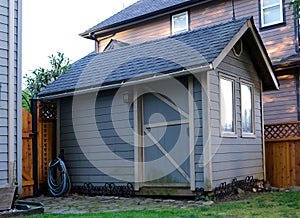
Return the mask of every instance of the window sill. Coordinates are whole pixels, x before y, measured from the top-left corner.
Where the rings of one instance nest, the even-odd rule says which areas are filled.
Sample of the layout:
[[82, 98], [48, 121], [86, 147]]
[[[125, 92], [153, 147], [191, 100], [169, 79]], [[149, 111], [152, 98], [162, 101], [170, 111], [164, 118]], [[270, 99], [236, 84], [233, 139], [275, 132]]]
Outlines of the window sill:
[[265, 31], [271, 30], [274, 29], [281, 27], [286, 26], [286, 22], [283, 21], [283, 22], [278, 23], [265, 26], [260, 26], [259, 30], [260, 32]]
[[242, 138], [256, 138], [256, 135], [253, 133], [242, 133]]
[[237, 134], [236, 133], [222, 132], [221, 135], [221, 137], [226, 138], [237, 138]]

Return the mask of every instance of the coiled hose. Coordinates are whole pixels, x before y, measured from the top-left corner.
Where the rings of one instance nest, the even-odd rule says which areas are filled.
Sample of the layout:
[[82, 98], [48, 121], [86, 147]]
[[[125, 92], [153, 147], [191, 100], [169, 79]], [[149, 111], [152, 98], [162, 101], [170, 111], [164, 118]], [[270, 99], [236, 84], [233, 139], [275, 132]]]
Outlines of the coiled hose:
[[48, 184], [49, 190], [51, 195], [57, 197], [62, 196], [69, 193], [71, 189], [71, 183], [70, 179], [68, 175], [67, 169], [64, 162], [58, 157], [49, 162], [48, 177]]

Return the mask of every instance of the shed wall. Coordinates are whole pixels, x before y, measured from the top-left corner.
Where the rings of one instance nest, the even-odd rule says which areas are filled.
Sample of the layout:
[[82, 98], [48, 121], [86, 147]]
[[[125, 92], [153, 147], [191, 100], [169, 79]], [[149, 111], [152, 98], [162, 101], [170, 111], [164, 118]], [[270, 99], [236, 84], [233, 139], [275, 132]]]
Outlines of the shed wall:
[[[123, 103], [122, 96], [116, 96], [116, 90], [100, 92], [95, 99], [95, 93], [77, 96], [75, 101], [72, 97], [61, 99], [60, 106], [60, 115], [61, 117], [60, 130], [61, 149], [64, 149], [65, 155], [65, 159], [73, 185], [77, 186], [81, 185], [85, 182], [90, 182], [94, 185], [102, 185], [107, 182], [113, 182], [120, 185], [125, 182], [134, 180], [134, 152], [132, 128], [133, 118], [133, 114], [132, 107], [125, 103]], [[114, 159], [111, 154], [115, 155]], [[72, 104], [74, 107], [72, 112]], [[111, 122], [115, 119], [115, 123]]]
[[196, 77], [195, 79], [194, 77], [194, 105], [195, 103], [194, 112], [194, 117], [195, 145], [195, 186], [198, 187], [204, 187], [204, 178], [203, 157], [203, 119], [202, 115], [203, 111], [202, 104], [202, 87], [200, 78]]
[[[261, 93], [261, 82], [247, 51], [244, 51], [240, 57], [234, 56], [233, 51], [229, 53], [218, 67], [216, 72], [211, 71], [209, 75], [210, 77], [210, 88], [211, 106], [210, 104], [211, 118], [212, 166], [212, 173], [213, 187], [217, 186], [222, 182], [231, 182], [232, 179], [236, 177], [240, 179], [249, 176], [253, 176], [256, 178], [263, 179], [263, 136], [261, 102], [262, 104]], [[220, 126], [220, 105], [219, 78], [218, 76], [219, 72], [232, 76], [236, 79], [235, 94], [236, 92], [236, 117], [237, 133], [236, 137], [221, 137]], [[241, 108], [240, 85], [240, 79], [253, 83], [254, 87], [255, 126], [255, 137], [243, 137], [241, 127]]]

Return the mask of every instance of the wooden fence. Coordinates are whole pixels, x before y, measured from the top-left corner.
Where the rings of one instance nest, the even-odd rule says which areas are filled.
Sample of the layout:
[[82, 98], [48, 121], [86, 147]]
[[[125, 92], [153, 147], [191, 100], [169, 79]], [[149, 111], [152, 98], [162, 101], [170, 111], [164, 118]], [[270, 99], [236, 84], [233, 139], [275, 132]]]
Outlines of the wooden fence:
[[288, 123], [281, 123], [265, 125], [265, 135], [266, 167], [266, 179], [270, 182], [272, 186], [284, 188], [288, 188], [290, 186], [300, 186], [300, 122], [290, 122]]
[[[37, 105], [37, 115], [36, 119], [37, 131], [35, 134], [33, 131], [33, 124], [34, 120], [32, 114], [27, 111], [23, 108], [22, 115], [22, 153], [22, 162], [23, 166], [22, 173], [22, 196], [33, 196], [35, 191], [42, 191], [46, 187], [47, 181], [48, 164], [53, 158], [55, 154], [55, 149], [56, 129], [55, 131], [56, 124], [55, 115], [56, 113], [54, 104], [38, 102]], [[34, 147], [33, 138], [36, 137], [37, 144], [36, 142], [37, 149], [36, 158], [34, 158]], [[37, 170], [37, 178], [34, 178], [34, 170]], [[34, 164], [38, 164], [36, 168], [34, 168]], [[37, 163], [34, 163], [34, 159], [35, 159]], [[35, 188], [39, 190], [34, 190]], [[37, 183], [35, 187], [35, 183]]]

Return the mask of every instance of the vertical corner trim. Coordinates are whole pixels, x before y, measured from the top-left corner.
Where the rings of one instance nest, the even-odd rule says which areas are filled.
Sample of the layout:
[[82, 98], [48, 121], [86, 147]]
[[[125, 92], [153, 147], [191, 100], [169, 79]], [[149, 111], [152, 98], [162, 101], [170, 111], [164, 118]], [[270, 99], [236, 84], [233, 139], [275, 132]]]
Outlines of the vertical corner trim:
[[8, 179], [9, 185], [12, 186], [14, 182], [14, 167], [15, 163], [14, 156], [15, 148], [14, 150], [15, 145], [14, 140], [14, 134], [15, 103], [16, 97], [15, 99], [14, 86], [15, 67], [14, 64], [14, 50], [15, 52], [14, 46], [15, 42], [14, 41], [15, 34], [14, 25], [14, 14], [15, 10], [14, 5], [14, 0], [9, 0], [9, 4], [8, 25], [8, 32], [9, 37], [8, 40], [8, 156], [9, 168], [8, 173], [9, 171]]

